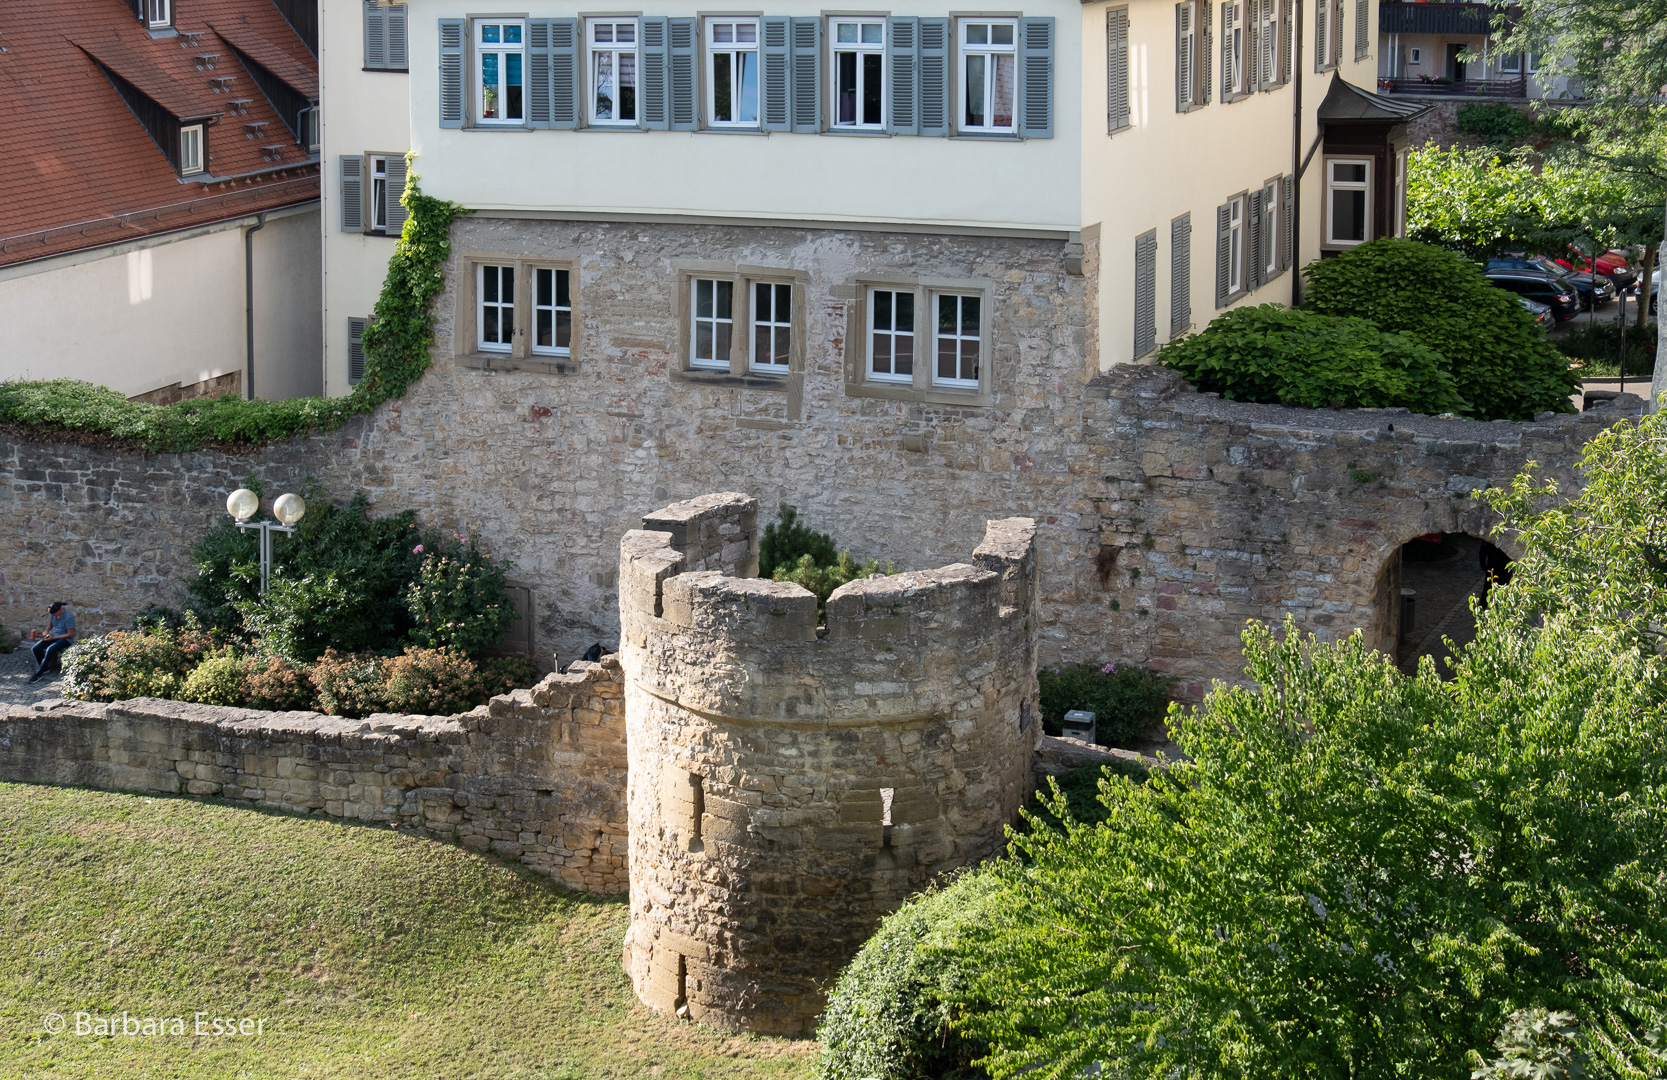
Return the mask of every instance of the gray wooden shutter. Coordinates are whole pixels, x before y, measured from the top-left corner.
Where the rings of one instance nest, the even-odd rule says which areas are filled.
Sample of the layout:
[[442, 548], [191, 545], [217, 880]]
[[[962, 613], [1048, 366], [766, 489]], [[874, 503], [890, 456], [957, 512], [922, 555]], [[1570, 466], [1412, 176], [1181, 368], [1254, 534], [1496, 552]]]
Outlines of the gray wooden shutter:
[[550, 19], [550, 42], [552, 95], [551, 100], [551, 127], [558, 129], [577, 129], [580, 120], [579, 57], [580, 22], [575, 18]]
[[463, 75], [463, 51], [465, 28], [465, 19], [439, 19], [440, 73], [439, 100], [440, 128], [460, 128], [464, 126]]
[[388, 60], [387, 9], [379, 5], [373, 0], [364, 0], [364, 60], [363, 65], [366, 69], [381, 70], [389, 67]]
[[1027, 138], [1053, 138], [1054, 86], [1055, 21], [1054, 17], [1029, 17], [1020, 19], [1020, 71], [1019, 134]]
[[950, 52], [952, 37], [950, 20], [946, 18], [923, 18], [918, 22], [917, 81], [919, 134], [923, 136], [947, 136], [950, 132], [953, 95], [950, 86]]
[[1327, 47], [1330, 40], [1328, 11], [1332, 0], [1316, 0], [1315, 5], [1316, 18], [1315, 39], [1315, 71], [1326, 71], [1326, 61]]
[[405, 70], [409, 68], [408, 47], [408, 6], [404, 4], [386, 6], [386, 23], [387, 59], [389, 70]]
[[408, 216], [407, 208], [401, 202], [406, 187], [408, 168], [404, 156], [389, 156], [386, 160], [387, 233], [394, 236], [400, 233]]
[[1217, 264], [1216, 271], [1216, 304], [1218, 308], [1226, 305], [1231, 284], [1230, 277], [1232, 204], [1224, 204], [1218, 208]]
[[1366, 58], [1370, 52], [1369, 0], [1356, 0], [1355, 57], [1357, 61]]
[[1213, 26], [1212, 7], [1208, 0], [1200, 0], [1196, 7], [1196, 17], [1199, 25], [1194, 29], [1201, 46], [1198, 51], [1200, 60], [1194, 61], [1202, 66], [1202, 77], [1199, 83], [1200, 102], [1207, 105], [1212, 101]]
[[671, 130], [696, 130], [698, 123], [696, 64], [696, 18], [673, 18], [668, 21], [668, 95]]
[[1288, 270], [1294, 266], [1294, 237], [1295, 215], [1296, 181], [1293, 176], [1287, 175], [1282, 179], [1283, 226], [1281, 230], [1282, 244], [1281, 268]]
[[890, 114], [888, 118], [888, 131], [892, 134], [919, 134], [918, 107], [918, 67], [917, 63], [918, 19], [913, 17], [893, 17], [888, 19], [888, 59], [890, 66]]
[[658, 130], [668, 129], [667, 54], [668, 21], [666, 17], [646, 17], [641, 20], [640, 73], [640, 113], [644, 128]]
[[348, 317], [348, 381], [350, 385], [355, 385], [363, 379], [365, 372], [365, 356], [362, 338], [369, 320], [361, 317]]
[[1333, 45], [1330, 55], [1332, 66], [1340, 66], [1344, 40], [1344, 13], [1345, 9], [1344, 0], [1334, 0], [1332, 15]]
[[340, 161], [341, 231], [360, 233], [364, 232], [363, 158], [359, 155], [342, 155]]
[[795, 17], [791, 21], [792, 101], [792, 131], [804, 133], [818, 133], [823, 127], [822, 90], [822, 20], [817, 17]]
[[551, 43], [552, 19], [530, 19], [528, 23], [527, 42], [526, 99], [526, 116], [529, 127], [542, 129], [551, 127], [553, 119], [552, 102], [553, 87], [551, 66], [552, 62]]
[[1137, 237], [1135, 243], [1134, 358], [1143, 357], [1156, 348], [1156, 257], [1158, 245], [1156, 229]]
[[761, 110], [762, 128], [767, 131], [789, 131], [792, 126], [790, 104], [791, 90], [789, 36], [791, 19], [785, 16], [766, 16], [762, 18], [761, 67]]
[[1243, 16], [1245, 20], [1243, 68], [1245, 75], [1245, 92], [1255, 92], [1261, 89], [1261, 56], [1259, 47], [1260, 35], [1260, 12], [1262, 0], [1244, 0]]
[[1131, 122], [1128, 61], [1129, 43], [1128, 39], [1129, 17], [1127, 8], [1115, 8], [1107, 10], [1107, 114], [1108, 132], [1114, 132], [1129, 126]]
[[1279, 80], [1281, 84], [1289, 84], [1292, 79], [1294, 14], [1291, 0], [1278, 0], [1281, 6], [1281, 44], [1279, 65], [1280, 69]]
[[1263, 189], [1259, 189], [1248, 195], [1245, 246], [1245, 265], [1243, 275], [1244, 285], [1247, 291], [1256, 289], [1262, 284], [1265, 261], [1262, 252]]
[[1192, 319], [1190, 303], [1192, 283], [1191, 266], [1191, 245], [1192, 227], [1189, 213], [1171, 221], [1171, 338], [1184, 332], [1190, 327]]
[[1178, 112], [1186, 112], [1192, 105], [1191, 85], [1193, 48], [1191, 43], [1192, 25], [1192, 0], [1184, 0], [1176, 5], [1176, 107]]
[[1222, 90], [1222, 101], [1228, 100], [1237, 89], [1229, 83], [1232, 77], [1232, 56], [1233, 42], [1232, 38], [1233, 14], [1233, 0], [1226, 0], [1221, 5], [1221, 24], [1223, 40], [1221, 45], [1222, 75], [1223, 79]]

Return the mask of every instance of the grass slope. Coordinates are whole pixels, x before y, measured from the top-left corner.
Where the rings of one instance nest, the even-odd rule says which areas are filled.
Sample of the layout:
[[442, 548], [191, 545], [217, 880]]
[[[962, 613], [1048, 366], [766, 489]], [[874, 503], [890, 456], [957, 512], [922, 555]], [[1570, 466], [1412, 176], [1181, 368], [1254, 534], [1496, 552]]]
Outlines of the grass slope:
[[[724, 1034], [657, 1017], [636, 1002], [619, 961], [628, 914], [625, 903], [564, 893], [541, 878], [452, 847], [380, 828], [270, 815], [214, 803], [0, 783], [0, 1076], [42, 1078], [468, 1078], [569, 1080], [622, 1077], [752, 1078], [808, 1076], [814, 1044]], [[267, 1019], [263, 1036], [77, 1037], [74, 1013], [121, 1014], [182, 1018], [189, 1032], [196, 1012]], [[67, 1016], [66, 1034], [45, 1036], [42, 1019], [51, 1012]]]

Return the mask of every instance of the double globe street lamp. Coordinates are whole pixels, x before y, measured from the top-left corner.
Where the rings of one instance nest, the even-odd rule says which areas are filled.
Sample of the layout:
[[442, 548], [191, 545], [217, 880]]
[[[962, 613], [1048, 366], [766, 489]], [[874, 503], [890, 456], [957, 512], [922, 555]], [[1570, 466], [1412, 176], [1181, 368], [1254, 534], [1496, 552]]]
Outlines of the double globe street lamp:
[[282, 495], [273, 503], [272, 512], [277, 522], [265, 520], [250, 521], [260, 510], [259, 496], [249, 489], [239, 488], [227, 498], [226, 508], [240, 530], [254, 529], [260, 531], [260, 590], [263, 594], [268, 589], [272, 554], [272, 532], [295, 533], [294, 525], [304, 516], [306, 510], [304, 499], [290, 492]]

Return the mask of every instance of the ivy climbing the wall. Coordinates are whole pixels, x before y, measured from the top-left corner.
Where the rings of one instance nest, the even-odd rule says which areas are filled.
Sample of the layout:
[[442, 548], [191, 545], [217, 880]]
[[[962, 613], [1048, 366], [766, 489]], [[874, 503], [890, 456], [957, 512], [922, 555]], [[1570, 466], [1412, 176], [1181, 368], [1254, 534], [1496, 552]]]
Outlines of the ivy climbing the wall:
[[309, 431], [329, 431], [403, 393], [427, 370], [434, 323], [432, 302], [443, 286], [445, 263], [450, 253], [450, 223], [467, 210], [458, 204], [422, 195], [412, 173], [402, 202], [409, 212], [364, 340], [366, 375], [345, 398], [310, 397], [271, 401], [225, 397], [192, 400], [164, 406], [129, 401], [115, 389], [76, 380], [0, 383], [0, 424], [31, 428], [41, 433], [71, 433], [83, 439], [110, 441], [151, 452], [179, 452], [214, 446], [246, 448], [281, 441]]

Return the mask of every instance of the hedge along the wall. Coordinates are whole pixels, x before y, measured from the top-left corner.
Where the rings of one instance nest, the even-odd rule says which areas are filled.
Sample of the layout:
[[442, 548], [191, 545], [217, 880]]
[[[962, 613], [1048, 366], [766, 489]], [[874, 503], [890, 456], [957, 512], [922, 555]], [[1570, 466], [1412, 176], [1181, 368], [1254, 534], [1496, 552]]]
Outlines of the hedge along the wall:
[[337, 398], [310, 397], [273, 401], [232, 397], [193, 400], [162, 406], [130, 401], [109, 387], [69, 379], [0, 384], [0, 423], [33, 429], [41, 433], [74, 433], [84, 439], [112, 441], [152, 452], [182, 452], [204, 447], [251, 448], [284, 440], [312, 430], [328, 431], [401, 395], [427, 370], [434, 323], [432, 302], [443, 286], [444, 266], [450, 251], [450, 223], [467, 211], [460, 205], [422, 195], [412, 173], [402, 202], [409, 211], [370, 324], [364, 333], [365, 375], [348, 396]]

